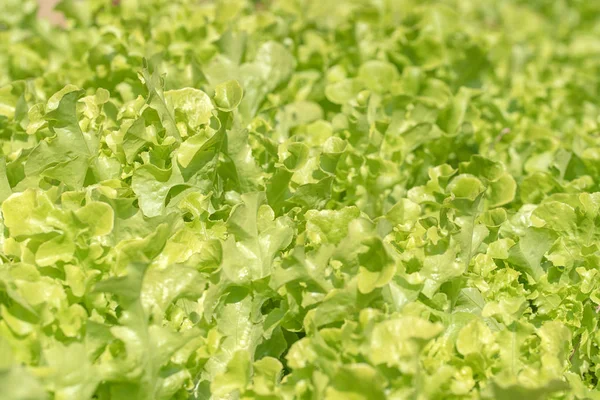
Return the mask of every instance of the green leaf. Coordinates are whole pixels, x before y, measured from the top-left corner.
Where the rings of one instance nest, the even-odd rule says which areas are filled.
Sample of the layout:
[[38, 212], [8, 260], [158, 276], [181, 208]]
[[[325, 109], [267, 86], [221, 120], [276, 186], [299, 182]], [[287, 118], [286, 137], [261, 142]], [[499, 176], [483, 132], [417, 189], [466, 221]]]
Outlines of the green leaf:
[[376, 60], [371, 60], [361, 65], [358, 73], [361, 80], [367, 88], [376, 92], [385, 92], [390, 90], [392, 84], [400, 78], [397, 69], [393, 64]]
[[3, 369], [0, 373], [0, 389], [3, 394], [3, 397], [8, 400], [43, 400], [48, 398], [47, 392], [44, 389], [40, 381], [33, 376], [22, 366], [15, 366], [11, 368]]
[[470, 354], [477, 354], [483, 349], [490, 346], [493, 342], [494, 338], [489, 328], [479, 320], [473, 320], [473, 321], [461, 329], [457, 338], [456, 345], [458, 352], [464, 356], [468, 356]]
[[151, 217], [160, 215], [164, 212], [166, 199], [169, 192], [172, 188], [183, 183], [183, 179], [176, 169], [172, 167], [168, 169], [162, 169], [153, 165], [144, 165], [134, 171], [132, 182], [132, 188], [138, 197], [140, 208], [146, 216]]
[[114, 211], [108, 204], [101, 202], [90, 202], [83, 207], [77, 210], [75, 213], [78, 219], [83, 223], [88, 226], [91, 234], [95, 236], [102, 236], [107, 235], [112, 231], [114, 224]]
[[229, 112], [233, 110], [239, 105], [242, 100], [243, 96], [243, 90], [239, 83], [235, 80], [231, 80], [220, 84], [215, 87], [215, 94], [214, 99], [217, 106], [220, 110], [224, 111]]
[[321, 209], [325, 207], [331, 195], [331, 186], [333, 182], [333, 178], [324, 178], [316, 183], [310, 183], [299, 186], [289, 199], [287, 201], [293, 204], [296, 204], [309, 209]]
[[[163, 88], [164, 84], [156, 69], [151, 74], [147, 68], [146, 64], [141, 74], [142, 80], [146, 87], [148, 92], [147, 104], [156, 111], [168, 135], [172, 136], [177, 140], [181, 139], [173, 114], [173, 105], [168, 105]], [[184, 108], [185, 112], [196, 117], [194, 121], [198, 122], [202, 121], [206, 114], [206, 108], [202, 109], [198, 115], [196, 115], [197, 110], [193, 108], [196, 105], [209, 106], [210, 100], [206, 94], [202, 92], [191, 89], [174, 95], [176, 104]]]
[[333, 379], [332, 386], [327, 390], [326, 399], [346, 399], [350, 398], [355, 399], [385, 399], [383, 376], [379, 376], [376, 370], [368, 364], [352, 364], [339, 369]]
[[34, 190], [27, 190], [27, 191], [14, 194], [2, 203], [2, 212], [4, 219], [4, 224], [10, 231], [12, 236], [16, 237], [21, 236], [28, 236], [52, 231], [54, 229], [48, 223], [48, 217], [51, 212], [52, 208], [48, 198]]
[[282, 217], [274, 218], [274, 214], [270, 207], [264, 204], [266, 197], [263, 192], [242, 195], [242, 203], [235, 207], [227, 221], [227, 226], [233, 237], [224, 244], [225, 256], [223, 268], [226, 274], [234, 281], [254, 280], [263, 278], [271, 273], [273, 261], [280, 251], [286, 248], [291, 242], [294, 233], [291, 222], [288, 217]]
[[185, 122], [192, 128], [197, 128], [202, 125], [208, 124], [212, 113], [213, 106], [208, 95], [200, 90], [189, 88], [173, 90], [164, 92], [164, 98], [167, 105], [173, 109], [175, 113], [181, 113]]
[[412, 361], [418, 354], [423, 344], [437, 336], [443, 329], [440, 325], [434, 324], [426, 320], [417, 317], [407, 316], [408, 317], [393, 318], [382, 322], [374, 326], [370, 339], [370, 350], [368, 356], [375, 365], [382, 364], [392, 367], [396, 367], [406, 373], [415, 373], [415, 366]]
[[341, 240], [347, 236], [348, 232], [348, 226], [351, 221], [359, 217], [360, 213], [359, 209], [355, 207], [346, 207], [340, 210], [324, 210], [318, 211], [314, 210], [310, 210], [305, 213], [306, 223], [306, 230], [308, 238], [315, 243], [326, 243], [339, 244]]
[[61, 235], [41, 244], [38, 249], [35, 256], [36, 263], [41, 266], [49, 266], [55, 264], [60, 261], [67, 262], [72, 259], [75, 247], [70, 238]]
[[509, 254], [508, 262], [517, 268], [530, 275], [537, 280], [545, 273], [541, 263], [543, 257], [555, 241], [557, 236], [554, 232], [547, 229], [530, 227], [526, 229], [515, 246], [510, 249]]
[[357, 277], [358, 287], [359, 291], [363, 293], [368, 293], [389, 283], [396, 271], [396, 267], [393, 259], [389, 254], [383, 242], [377, 238], [368, 238], [361, 243], [369, 249], [365, 252], [360, 254], [358, 258], [360, 267], [359, 273]]
[[244, 390], [246, 386], [249, 382], [251, 373], [250, 368], [251, 367], [248, 353], [244, 351], [237, 351], [228, 363], [226, 369], [222, 374], [217, 374], [211, 384], [211, 390], [214, 395], [221, 396], [231, 393], [235, 391], [239, 392]]
[[12, 190], [9, 182], [7, 176], [6, 165], [6, 161], [3, 157], [0, 161], [0, 202], [2, 202], [8, 198], [12, 194]]

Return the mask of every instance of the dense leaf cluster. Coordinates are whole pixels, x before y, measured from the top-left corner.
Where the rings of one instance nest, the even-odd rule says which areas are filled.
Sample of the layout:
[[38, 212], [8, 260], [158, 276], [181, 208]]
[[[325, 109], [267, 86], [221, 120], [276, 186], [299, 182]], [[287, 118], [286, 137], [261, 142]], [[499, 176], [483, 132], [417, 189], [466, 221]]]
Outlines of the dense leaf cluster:
[[600, 2], [580, 0], [121, 0], [63, 0], [58, 7], [68, 22], [58, 27], [36, 18], [35, 0], [1, 0], [0, 5], [0, 397], [5, 400], [290, 399], [599, 399], [600, 337], [598, 325], [600, 298]]

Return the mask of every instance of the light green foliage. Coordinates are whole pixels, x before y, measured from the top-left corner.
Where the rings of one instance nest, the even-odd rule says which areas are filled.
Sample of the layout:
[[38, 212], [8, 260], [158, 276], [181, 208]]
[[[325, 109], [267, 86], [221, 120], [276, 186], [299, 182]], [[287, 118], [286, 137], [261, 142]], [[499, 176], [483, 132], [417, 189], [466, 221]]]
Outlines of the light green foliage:
[[38, 19], [35, 0], [0, 0], [0, 398], [11, 400], [197, 400], [570, 399], [599, 399], [600, 357], [600, 179], [600, 2], [591, 0], [62, 0], [57, 8], [67, 19], [63, 27]]

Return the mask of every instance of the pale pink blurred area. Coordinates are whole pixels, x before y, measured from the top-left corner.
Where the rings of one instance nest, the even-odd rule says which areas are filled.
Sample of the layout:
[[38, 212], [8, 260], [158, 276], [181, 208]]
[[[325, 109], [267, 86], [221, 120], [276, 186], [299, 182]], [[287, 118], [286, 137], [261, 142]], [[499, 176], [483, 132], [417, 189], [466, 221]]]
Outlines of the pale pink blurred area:
[[65, 22], [64, 18], [61, 14], [54, 11], [53, 9], [55, 5], [60, 1], [58, 0], [38, 0], [40, 6], [38, 14], [40, 18], [44, 18], [49, 20], [50, 22], [61, 25]]

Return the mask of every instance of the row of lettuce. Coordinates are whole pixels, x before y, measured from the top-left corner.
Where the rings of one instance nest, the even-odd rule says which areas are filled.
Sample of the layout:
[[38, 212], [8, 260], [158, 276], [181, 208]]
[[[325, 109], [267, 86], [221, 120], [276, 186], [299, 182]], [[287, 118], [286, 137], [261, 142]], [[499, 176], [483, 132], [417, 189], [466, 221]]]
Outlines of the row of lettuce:
[[599, 304], [600, 149], [598, 91], [600, 5], [590, 2], [545, 1], [279, 0], [259, 2], [239, 0], [62, 1], [58, 7], [68, 20], [63, 28], [38, 19], [35, 0], [5, 0], [0, 6], [0, 192], [3, 232], [0, 238], [0, 392], [5, 399], [409, 399], [600, 399], [596, 389], [600, 338], [597, 327]]

